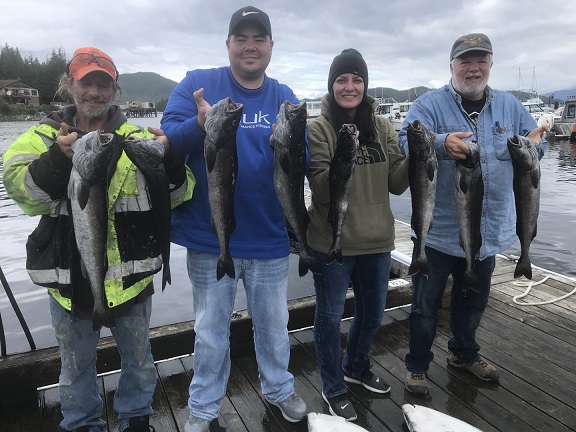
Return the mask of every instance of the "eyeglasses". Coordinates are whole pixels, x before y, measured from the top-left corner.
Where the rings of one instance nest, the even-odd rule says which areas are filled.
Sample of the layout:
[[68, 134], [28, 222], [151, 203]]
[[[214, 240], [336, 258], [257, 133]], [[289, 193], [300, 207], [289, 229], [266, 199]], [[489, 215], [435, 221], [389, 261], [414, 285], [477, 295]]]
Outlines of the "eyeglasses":
[[77, 70], [81, 68], [81, 65], [87, 65], [92, 63], [96, 63], [100, 67], [105, 70], [117, 80], [119, 73], [115, 65], [111, 60], [107, 58], [102, 56], [98, 56], [88, 53], [81, 53], [76, 55], [72, 58], [68, 64], [68, 71], [69, 75], [74, 75]]

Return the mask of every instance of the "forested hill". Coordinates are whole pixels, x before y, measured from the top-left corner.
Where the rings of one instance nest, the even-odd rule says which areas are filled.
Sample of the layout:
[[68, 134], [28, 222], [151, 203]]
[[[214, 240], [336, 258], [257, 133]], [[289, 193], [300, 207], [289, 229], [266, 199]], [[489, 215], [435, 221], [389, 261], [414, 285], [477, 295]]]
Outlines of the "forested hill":
[[118, 103], [124, 104], [128, 101], [145, 101], [158, 103], [163, 100], [166, 101], [174, 88], [178, 83], [153, 72], [136, 72], [138, 73], [120, 74], [118, 82], [122, 90]]

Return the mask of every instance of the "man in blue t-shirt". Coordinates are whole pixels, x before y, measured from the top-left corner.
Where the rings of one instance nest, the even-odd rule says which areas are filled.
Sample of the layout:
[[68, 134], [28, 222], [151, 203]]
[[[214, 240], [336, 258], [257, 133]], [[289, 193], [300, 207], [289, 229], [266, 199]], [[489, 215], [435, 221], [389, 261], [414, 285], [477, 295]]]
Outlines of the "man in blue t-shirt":
[[[173, 211], [172, 241], [188, 248], [187, 261], [189, 276], [192, 283], [196, 334], [194, 372], [189, 391], [190, 416], [185, 426], [185, 432], [208, 432], [211, 420], [217, 417], [230, 372], [229, 326], [239, 279], [243, 280], [250, 315], [253, 320], [255, 346], [263, 395], [272, 404], [278, 407], [286, 419], [293, 422], [301, 421], [307, 413], [306, 403], [294, 392], [294, 378], [287, 370], [290, 353], [290, 346], [287, 329], [288, 318], [287, 301], [289, 242], [284, 223], [284, 215], [275, 193], [273, 181], [273, 153], [270, 143], [272, 128], [281, 105], [286, 100], [299, 103], [291, 88], [267, 76], [265, 71], [270, 61], [273, 44], [269, 15], [249, 5], [232, 14], [226, 44], [231, 66], [190, 71], [171, 94], [160, 125], [178, 154], [184, 155], [197, 181], [193, 199]], [[238, 162], [238, 171], [234, 194], [236, 227], [231, 236], [229, 249], [233, 261], [235, 277], [224, 276], [218, 281], [216, 272], [220, 246], [212, 228], [204, 153], [206, 113], [212, 105], [227, 97], [243, 106], [243, 113], [236, 135]]]

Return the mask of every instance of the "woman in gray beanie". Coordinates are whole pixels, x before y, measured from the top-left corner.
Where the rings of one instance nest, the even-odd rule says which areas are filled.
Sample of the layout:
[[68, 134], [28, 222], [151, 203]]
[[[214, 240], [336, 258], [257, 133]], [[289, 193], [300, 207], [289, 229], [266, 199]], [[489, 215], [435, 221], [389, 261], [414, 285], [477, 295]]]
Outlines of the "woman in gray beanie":
[[[308, 125], [309, 148], [311, 160], [308, 178], [312, 193], [311, 220], [308, 230], [308, 242], [322, 268], [322, 274], [313, 274], [317, 301], [314, 328], [316, 349], [323, 382], [323, 398], [328, 403], [330, 414], [352, 420], [357, 418], [355, 410], [347, 395], [346, 382], [362, 385], [369, 390], [378, 393], [388, 393], [391, 387], [371, 370], [369, 352], [375, 334], [382, 320], [386, 301], [390, 268], [390, 253], [394, 248], [394, 219], [390, 209], [389, 192], [400, 195], [408, 188], [408, 163], [399, 148], [397, 134], [388, 119], [374, 114], [376, 102], [368, 93], [368, 68], [361, 54], [356, 49], [345, 49], [332, 61], [328, 78], [328, 92], [322, 100], [321, 114]], [[359, 132], [359, 141], [346, 216], [340, 239], [341, 263], [332, 262], [328, 259], [334, 232], [328, 221], [330, 203], [330, 190], [329, 173], [335, 151], [338, 133], [343, 124], [355, 124]], [[352, 282], [355, 298], [355, 313], [348, 333], [345, 356], [341, 358], [340, 326], [349, 281]]]

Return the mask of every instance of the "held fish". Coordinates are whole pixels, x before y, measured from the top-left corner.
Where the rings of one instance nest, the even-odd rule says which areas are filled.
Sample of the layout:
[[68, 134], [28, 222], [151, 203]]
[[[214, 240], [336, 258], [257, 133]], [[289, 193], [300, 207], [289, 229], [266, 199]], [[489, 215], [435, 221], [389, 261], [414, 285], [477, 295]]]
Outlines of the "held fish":
[[207, 113], [205, 125], [206, 135], [204, 145], [204, 149], [208, 186], [208, 193], [211, 212], [212, 227], [218, 239], [220, 250], [220, 254], [217, 265], [217, 279], [220, 280], [225, 274], [234, 279], [235, 275], [234, 265], [229, 250], [230, 238], [236, 227], [234, 208], [234, 196], [235, 184], [238, 173], [238, 160], [236, 144], [236, 133], [240, 123], [243, 109], [243, 104], [235, 103], [229, 98], [225, 98], [213, 105]]
[[481, 227], [481, 220], [484, 190], [484, 186], [480, 164], [480, 154], [478, 145], [473, 141], [468, 141], [471, 152], [466, 159], [456, 161], [456, 197], [457, 215], [460, 232], [460, 244], [466, 254], [466, 269], [464, 275], [462, 289], [465, 291], [470, 288], [476, 291], [480, 291], [480, 284], [475, 271], [475, 262], [476, 256], [482, 244]]
[[73, 143], [71, 148], [75, 151], [72, 160], [72, 169], [68, 186], [68, 193], [77, 246], [80, 255], [83, 275], [90, 283], [94, 300], [92, 324], [94, 332], [100, 330], [102, 326], [113, 327], [115, 322], [106, 303], [104, 283], [107, 266], [106, 250], [107, 234], [107, 190], [106, 173], [112, 157], [114, 147], [113, 134], [107, 134], [96, 131], [87, 134]]
[[537, 219], [539, 214], [540, 200], [540, 167], [537, 144], [533, 143], [526, 137], [518, 135], [508, 140], [508, 148], [511, 156], [514, 174], [513, 183], [517, 220], [516, 227], [516, 232], [521, 244], [521, 254], [516, 266], [514, 273], [515, 278], [522, 276], [532, 280], [532, 269], [528, 253], [532, 241], [537, 234]]
[[304, 276], [310, 269], [318, 274], [321, 270], [308, 245], [306, 235], [306, 231], [310, 221], [304, 199], [304, 182], [306, 171], [306, 126], [307, 116], [306, 101], [296, 105], [287, 100], [281, 106], [277, 116], [275, 129], [273, 134], [274, 146], [274, 185], [276, 194], [283, 209], [288, 226], [294, 233], [299, 245], [299, 275]]
[[453, 417], [430, 408], [418, 405], [404, 404], [402, 408], [404, 418], [410, 432], [482, 432], [481, 430]]
[[171, 209], [170, 192], [169, 181], [163, 163], [164, 154], [165, 152], [164, 145], [159, 141], [151, 139], [137, 138], [129, 138], [123, 142], [124, 150], [129, 158], [141, 172], [145, 179], [152, 208], [151, 210], [153, 215], [159, 241], [161, 246], [163, 267], [162, 284], [162, 290], [164, 290], [167, 283], [171, 283], [170, 264], [170, 243]]
[[307, 413], [308, 432], [368, 432], [367, 430], [351, 422], [347, 421], [341, 417], [317, 413]]
[[344, 124], [339, 131], [333, 158], [329, 170], [329, 179], [330, 201], [328, 216], [328, 223], [331, 225], [333, 233], [333, 240], [327, 258], [327, 263], [331, 263], [335, 260], [340, 264], [342, 261], [342, 254], [340, 246], [340, 239], [346, 215], [356, 160], [357, 151], [359, 146], [358, 137], [358, 131], [355, 125], [351, 124]]
[[436, 195], [437, 171], [438, 164], [435, 149], [435, 135], [423, 122], [416, 120], [407, 126], [407, 133], [409, 153], [409, 181], [412, 206], [411, 227], [415, 234], [412, 258], [408, 273], [412, 275], [420, 272], [428, 277], [429, 271], [425, 248], [427, 236], [432, 224]]

